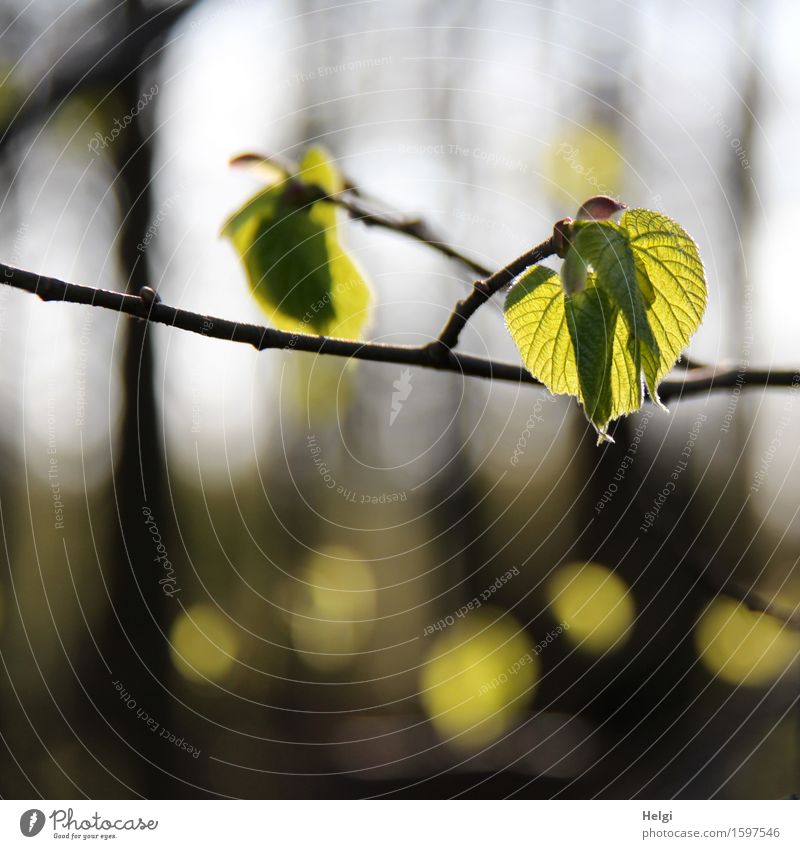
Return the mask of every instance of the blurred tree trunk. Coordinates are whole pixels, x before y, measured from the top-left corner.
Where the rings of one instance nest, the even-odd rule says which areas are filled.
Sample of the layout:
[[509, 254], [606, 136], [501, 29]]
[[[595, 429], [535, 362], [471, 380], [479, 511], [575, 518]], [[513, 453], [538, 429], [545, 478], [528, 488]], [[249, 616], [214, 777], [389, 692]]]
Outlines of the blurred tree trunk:
[[[168, 550], [172, 520], [166, 495], [164, 457], [157, 424], [158, 413], [154, 385], [154, 354], [147, 322], [128, 320], [119, 323], [123, 335], [122, 368], [123, 392], [121, 426], [113, 471], [113, 493], [118, 527], [111, 533], [112, 547], [107, 557], [107, 582], [110, 606], [101, 648], [110, 667], [110, 680], [96, 681], [89, 691], [107, 719], [137, 755], [128, 759], [133, 790], [149, 798], [167, 798], [186, 795], [186, 789], [170, 777], [180, 765], [179, 751], [152, 731], [135, 710], [126, 708], [113, 682], [118, 681], [144, 711], [162, 727], [181, 734], [173, 718], [168, 688], [171, 668], [168, 631], [179, 601], [166, 597], [159, 582], [163, 570], [155, 560], [156, 549], [142, 510], [148, 507]], [[121, 272], [128, 292], [135, 294], [149, 282], [146, 256], [138, 247], [153, 219], [152, 164], [151, 142], [144, 126], [152, 117], [146, 109], [121, 132], [109, 150], [117, 172], [114, 185], [118, 195], [121, 219], [117, 242]], [[145, 50], [141, 56], [133, 57], [130, 72], [115, 89], [122, 114], [137, 114], [136, 104], [152, 83], [145, 72], [151, 65], [145, 61], [153, 52]], [[145, 22], [147, 15], [140, 2], [129, 0], [126, 7], [126, 30], [130, 33]]]

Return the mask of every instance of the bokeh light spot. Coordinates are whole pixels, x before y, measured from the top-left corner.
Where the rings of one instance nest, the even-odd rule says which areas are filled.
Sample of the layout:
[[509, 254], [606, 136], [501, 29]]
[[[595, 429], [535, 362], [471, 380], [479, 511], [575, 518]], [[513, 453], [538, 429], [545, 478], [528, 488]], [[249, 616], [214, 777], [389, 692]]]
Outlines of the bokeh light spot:
[[435, 640], [422, 669], [420, 682], [421, 698], [424, 708], [442, 738], [456, 745], [477, 748], [490, 742], [513, 724], [518, 714], [528, 706], [532, 690], [538, 678], [539, 663], [528, 637], [517, 621], [503, 611], [492, 608], [483, 608], [458, 621]]
[[621, 142], [609, 125], [594, 124], [568, 128], [553, 140], [552, 156], [548, 170], [560, 202], [572, 203], [576, 207], [590, 196], [598, 194], [616, 195], [621, 187], [624, 163], [619, 151], [623, 148]]
[[618, 575], [606, 567], [596, 563], [579, 564], [575, 563], [566, 565], [557, 570], [547, 584], [547, 592], [553, 614], [558, 621], [566, 627], [566, 634], [571, 641], [587, 651], [598, 654], [620, 647], [628, 638], [636, 612], [633, 596], [626, 582]]
[[737, 685], [762, 686], [769, 684], [800, 656], [800, 634], [789, 629], [774, 617], [749, 610], [732, 599], [720, 598], [711, 602], [702, 615], [695, 629], [695, 644], [703, 664], [717, 677], [728, 683]]
[[292, 643], [304, 663], [320, 671], [329, 672], [346, 667], [354, 661], [372, 634], [377, 601], [375, 582], [371, 566], [361, 561], [354, 551], [341, 547], [331, 547], [312, 556], [304, 574], [304, 583], [297, 588], [290, 624]]
[[233, 665], [239, 646], [236, 634], [228, 619], [214, 607], [203, 602], [189, 608], [175, 619], [171, 632], [171, 648], [173, 663], [183, 676], [193, 681], [214, 681], [222, 678]]

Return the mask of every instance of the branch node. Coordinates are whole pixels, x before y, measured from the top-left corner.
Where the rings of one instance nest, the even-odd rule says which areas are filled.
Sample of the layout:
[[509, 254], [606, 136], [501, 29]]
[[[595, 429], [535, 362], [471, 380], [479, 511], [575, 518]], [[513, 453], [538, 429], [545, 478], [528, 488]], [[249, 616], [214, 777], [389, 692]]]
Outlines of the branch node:
[[451, 349], [445, 340], [440, 337], [423, 346], [422, 350], [425, 357], [434, 368], [446, 368], [450, 360], [451, 353]]
[[152, 304], [161, 303], [161, 297], [151, 286], [142, 286], [139, 291], [139, 297], [147, 304], [152, 307]]

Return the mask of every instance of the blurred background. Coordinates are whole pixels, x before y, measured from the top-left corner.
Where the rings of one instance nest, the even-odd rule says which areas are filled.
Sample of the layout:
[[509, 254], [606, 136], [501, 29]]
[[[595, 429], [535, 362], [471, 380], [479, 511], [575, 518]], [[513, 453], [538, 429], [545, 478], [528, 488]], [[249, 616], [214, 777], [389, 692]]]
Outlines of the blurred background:
[[[780, 798], [800, 791], [800, 518], [800, 404], [793, 390], [728, 389], [671, 401], [669, 415], [649, 407], [617, 425], [614, 444], [598, 448], [576, 404], [532, 388], [386, 365], [251, 349], [81, 306], [52, 304], [0, 285], [0, 795], [7, 797], [601, 797]], [[324, 144], [349, 179], [395, 209], [422, 216], [477, 261], [497, 267], [536, 243], [592, 194], [608, 193], [677, 218], [699, 243], [709, 283], [709, 309], [689, 353], [698, 361], [800, 368], [794, 226], [800, 211], [800, 166], [794, 154], [800, 115], [800, 7], [788, 0], [688, 2], [388, 2], [202, 0], [194, 3], [6, 1], [0, 11], [0, 252], [2, 262], [68, 280], [133, 291], [150, 284], [171, 305], [241, 321], [263, 322], [234, 251], [218, 234], [225, 218], [260, 187], [256, 176], [228, 167], [229, 157], [251, 149], [298, 159], [309, 144]], [[400, 344], [429, 341], [472, 280], [468, 270], [401, 236], [347, 221], [345, 236], [376, 292], [368, 338]], [[463, 337], [463, 349], [502, 360], [517, 360], [497, 300], [481, 310]], [[674, 493], [655, 501], [679, 467]], [[775, 616], [753, 611], [753, 598], [769, 604]]]

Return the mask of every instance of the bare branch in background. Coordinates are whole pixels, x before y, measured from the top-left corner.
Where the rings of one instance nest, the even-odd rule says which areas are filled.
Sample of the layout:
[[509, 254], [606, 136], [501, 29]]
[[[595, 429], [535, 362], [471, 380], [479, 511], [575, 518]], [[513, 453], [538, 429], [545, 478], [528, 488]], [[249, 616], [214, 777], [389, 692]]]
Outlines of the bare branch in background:
[[55, 62], [47, 75], [37, 83], [5, 127], [0, 128], [0, 150], [19, 134], [49, 121], [59, 108], [71, 97], [90, 88], [99, 87], [103, 94], [114, 91], [150, 58], [161, 53], [166, 45], [157, 45], [147, 54], [149, 44], [162, 37], [187, 12], [195, 6], [194, 0], [175, 3], [157, 11], [129, 32], [117, 34], [90, 49], [81, 49], [80, 42], [68, 50]]

